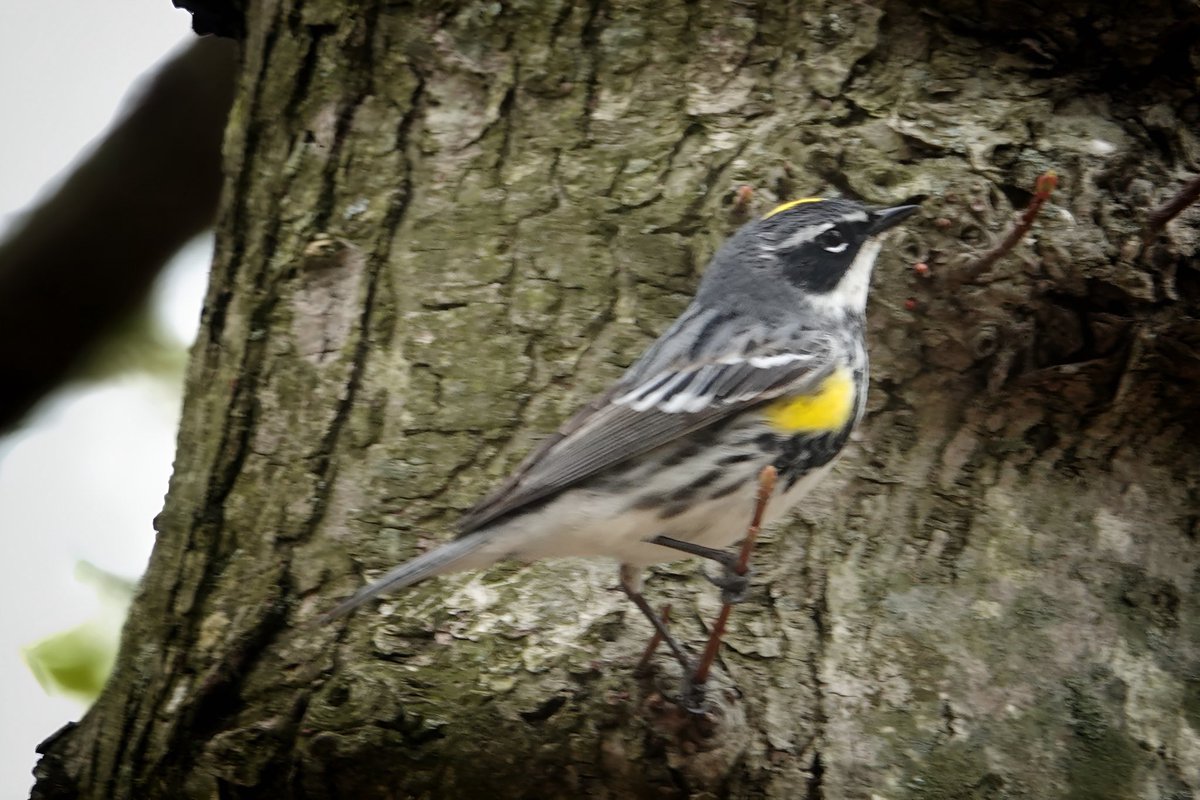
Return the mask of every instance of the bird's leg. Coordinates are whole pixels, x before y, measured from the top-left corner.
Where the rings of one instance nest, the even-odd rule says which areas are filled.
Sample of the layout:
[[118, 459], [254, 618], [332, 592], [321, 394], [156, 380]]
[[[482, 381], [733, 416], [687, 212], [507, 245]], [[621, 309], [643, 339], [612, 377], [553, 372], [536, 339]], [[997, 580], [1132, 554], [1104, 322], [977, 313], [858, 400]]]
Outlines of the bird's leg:
[[[641, 675], [647, 673], [652, 658], [663, 638], [661, 633], [656, 629], [646, 646], [635, 670], [635, 674]], [[671, 606], [669, 603], [663, 605], [661, 611], [661, 620], [664, 627], [669, 626]]]
[[[777, 472], [773, 466], [768, 465], [759, 473], [759, 485], [753, 517], [742, 545], [734, 570], [737, 574], [744, 575], [748, 570], [749, 559], [762, 523], [766, 508], [775, 487]], [[685, 701], [689, 700], [689, 695], [702, 698], [709, 671], [718, 651], [732, 608], [732, 603], [725, 601], [711, 630], [707, 644], [699, 662], [684, 690]]]
[[748, 569], [738, 572], [739, 558], [737, 554], [723, 549], [713, 548], [661, 535], [648, 539], [648, 542], [680, 551], [698, 557], [714, 561], [723, 567], [723, 574], [719, 576], [706, 575], [707, 579], [722, 591], [722, 603], [733, 604], [744, 601], [750, 583], [751, 573]]
[[[666, 643], [680, 664], [685, 675], [690, 675], [695, 666], [693, 660], [666, 627], [665, 616], [661, 618], [656, 614], [640, 591], [640, 582], [634, 569], [630, 565], [622, 564], [620, 568], [620, 583], [622, 589], [630, 600], [638, 607], [651, 623], [655, 630], [658, 638]], [[658, 646], [654, 641], [653, 646]]]

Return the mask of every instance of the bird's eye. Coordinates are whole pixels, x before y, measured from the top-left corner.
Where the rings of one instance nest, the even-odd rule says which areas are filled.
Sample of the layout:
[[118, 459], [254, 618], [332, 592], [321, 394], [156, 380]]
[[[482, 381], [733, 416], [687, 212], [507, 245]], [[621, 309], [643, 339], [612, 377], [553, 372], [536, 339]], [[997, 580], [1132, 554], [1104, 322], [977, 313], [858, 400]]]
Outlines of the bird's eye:
[[825, 232], [818, 236], [816, 241], [818, 245], [828, 252], [837, 254], [845, 251], [848, 247], [848, 243], [838, 229], [834, 228]]

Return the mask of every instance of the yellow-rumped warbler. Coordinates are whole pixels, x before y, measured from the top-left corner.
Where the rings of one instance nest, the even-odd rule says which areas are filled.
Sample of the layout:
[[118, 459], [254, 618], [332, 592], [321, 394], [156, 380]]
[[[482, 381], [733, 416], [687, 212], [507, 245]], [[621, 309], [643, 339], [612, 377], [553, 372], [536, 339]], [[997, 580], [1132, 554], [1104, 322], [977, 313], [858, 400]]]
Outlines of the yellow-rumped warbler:
[[506, 559], [529, 561], [548, 557], [609, 556], [621, 563], [622, 586], [665, 636], [665, 631], [640, 594], [640, 567], [681, 558], [679, 550], [731, 564], [718, 550], [744, 537], [762, 468], [774, 464], [779, 478], [763, 524], [773, 522], [793, 507], [827, 471], [865, 409], [868, 367], [864, 338], [864, 314], [872, 268], [882, 245], [879, 236], [918, 209], [910, 205], [874, 210], [845, 199], [804, 198], [779, 205], [763, 217], [744, 225], [711, 259], [692, 304], [614, 385], [579, 411], [525, 460], [510, 478], [459, 520], [459, 538], [398, 566], [338, 606], [329, 616], [342, 615], [373, 597], [445, 573], [481, 568]]

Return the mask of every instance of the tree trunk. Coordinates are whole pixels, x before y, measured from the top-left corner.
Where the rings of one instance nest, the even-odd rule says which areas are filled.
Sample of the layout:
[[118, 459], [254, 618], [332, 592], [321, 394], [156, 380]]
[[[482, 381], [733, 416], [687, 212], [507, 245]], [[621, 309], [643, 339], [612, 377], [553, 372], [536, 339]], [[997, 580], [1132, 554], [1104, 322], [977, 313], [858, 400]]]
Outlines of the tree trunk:
[[[1200, 795], [1200, 472], [1195, 419], [1200, 378], [1200, 215], [1191, 209], [1143, 248], [1143, 217], [1200, 167], [1195, 122], [1200, 13], [1190, 4], [1025, 3], [703, 2], [385, 3], [277, 2], [250, 11], [240, 89], [225, 142], [226, 184], [211, 285], [190, 369], [176, 465], [153, 559], [126, 627], [117, 673], [85, 719], [45, 743], [37, 798], [433, 797], [1192, 798]], [[874, 379], [868, 420], [835, 473], [793, 522], [761, 543], [752, 598], [739, 608], [721, 661], [722, 711], [707, 729], [686, 724], [662, 695], [674, 688], [668, 660], [646, 681], [631, 673], [649, 628], [616, 589], [615, 568], [599, 561], [512, 566], [430, 582], [328, 628], [310, 623], [379, 571], [450, 535], [451, 521], [585, 397], [609, 383], [683, 306], [708, 255], [744, 218], [781, 199], [837, 192], [884, 204], [925, 197], [924, 212], [881, 256], [870, 312]], [[676, 630], [694, 642], [717, 607], [697, 564], [657, 569], [648, 591], [673, 603]], [[999, 238], [1048, 167], [1061, 183], [1029, 236], [987, 273], [971, 277], [963, 262]]]

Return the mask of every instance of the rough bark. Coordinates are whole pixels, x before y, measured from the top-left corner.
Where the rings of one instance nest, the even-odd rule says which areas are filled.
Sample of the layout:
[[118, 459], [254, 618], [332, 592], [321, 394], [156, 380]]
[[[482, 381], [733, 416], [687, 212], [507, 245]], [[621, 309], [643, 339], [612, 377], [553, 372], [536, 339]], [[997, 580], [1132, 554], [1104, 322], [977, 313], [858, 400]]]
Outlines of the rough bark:
[[[250, 14], [241, 86], [226, 141], [227, 186], [203, 331], [193, 351], [177, 462], [154, 556], [128, 624], [117, 674], [83, 722], [46, 743], [37, 797], [490, 797], [1189, 798], [1200, 792], [1200, 579], [1196, 392], [1200, 371], [1198, 213], [1190, 209], [1143, 250], [1142, 216], [1197, 171], [1196, 11], [1182, 2], [1099, 9], [1067, 1], [1050, 12], [1022, 2], [912, 4], [655, 2], [357, 4], [293, 1], [257, 5]], [[762, 543], [753, 598], [737, 611], [722, 671], [740, 689], [710, 731], [683, 730], [653, 681], [638, 683], [629, 669], [649, 629], [620, 596], [609, 564], [577, 563], [513, 567], [429, 583], [332, 629], [306, 625], [368, 577], [447, 534], [451, 520], [583, 398], [613, 378], [683, 305], [706, 256], [737, 223], [739, 185], [755, 187], [752, 211], [795, 193], [844, 192], [878, 203], [926, 197], [924, 216], [881, 257], [870, 315], [875, 378], [867, 423], [837, 472], [791, 526]], [[1059, 171], [1061, 186], [1025, 243], [988, 273], [960, 286], [954, 271], [1001, 233], [1047, 167]], [[679, 630], [697, 639], [717, 600], [691, 563], [658, 570], [651, 593], [673, 601]]]

